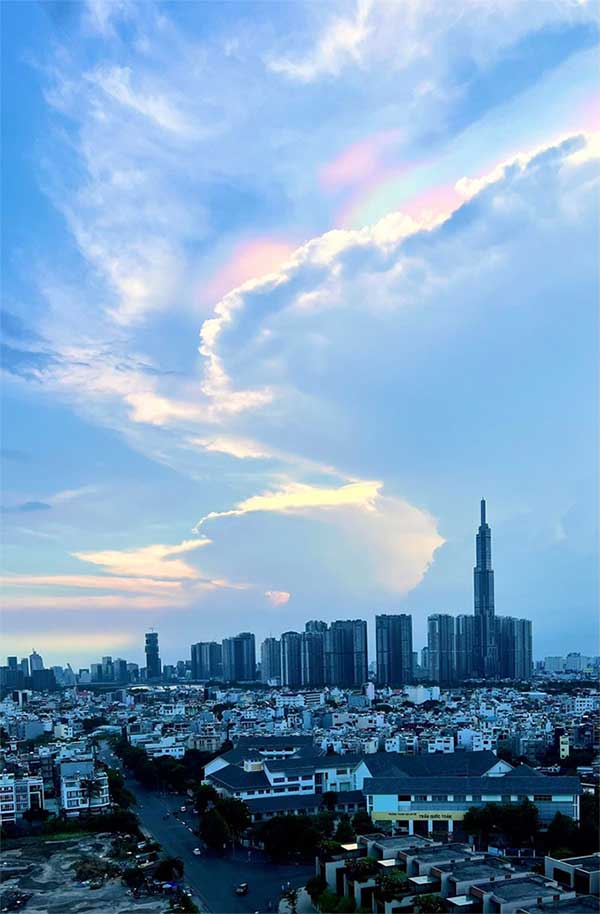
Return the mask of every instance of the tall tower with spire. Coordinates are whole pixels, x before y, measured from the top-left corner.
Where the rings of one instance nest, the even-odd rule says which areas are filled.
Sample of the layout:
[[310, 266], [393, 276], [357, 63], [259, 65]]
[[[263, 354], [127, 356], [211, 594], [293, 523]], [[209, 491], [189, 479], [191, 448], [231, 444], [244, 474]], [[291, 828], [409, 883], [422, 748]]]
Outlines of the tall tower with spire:
[[486, 521], [486, 501], [482, 498], [480, 524], [476, 538], [476, 564], [474, 570], [474, 609], [476, 624], [475, 666], [478, 674], [487, 677], [496, 676], [498, 663], [497, 652], [494, 595], [494, 573], [492, 567], [491, 544], [491, 530]]

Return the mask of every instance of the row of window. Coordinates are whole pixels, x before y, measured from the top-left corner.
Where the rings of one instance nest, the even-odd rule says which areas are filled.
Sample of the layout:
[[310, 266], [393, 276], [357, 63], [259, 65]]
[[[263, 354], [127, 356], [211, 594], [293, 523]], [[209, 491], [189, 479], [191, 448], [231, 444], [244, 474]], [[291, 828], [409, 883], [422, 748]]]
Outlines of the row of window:
[[[469, 801], [475, 802], [490, 801], [499, 801], [503, 803], [509, 803], [515, 795], [469, 795]], [[431, 795], [430, 802], [467, 802], [467, 795], [455, 795]], [[428, 795], [397, 795], [398, 802], [429, 802]], [[533, 795], [533, 802], [554, 801], [553, 795]], [[557, 796], [556, 801], [561, 801], [566, 798]], [[518, 796], [519, 801], [526, 799], [526, 796]], [[568, 801], [572, 800], [569, 796]]]

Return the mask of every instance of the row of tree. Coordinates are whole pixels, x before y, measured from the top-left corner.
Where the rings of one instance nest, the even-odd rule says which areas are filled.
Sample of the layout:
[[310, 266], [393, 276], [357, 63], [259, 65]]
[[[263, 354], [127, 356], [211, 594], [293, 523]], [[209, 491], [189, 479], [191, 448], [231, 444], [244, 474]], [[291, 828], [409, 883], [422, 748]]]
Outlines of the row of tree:
[[475, 835], [482, 846], [499, 841], [503, 841], [514, 847], [530, 846], [546, 853], [562, 856], [583, 855], [596, 852], [600, 844], [598, 796], [585, 794], [580, 797], [580, 817], [577, 823], [570, 817], [557, 812], [546, 829], [542, 829], [537, 807], [529, 800], [518, 804], [502, 804], [492, 803], [470, 809], [466, 814], [462, 824], [468, 834]]

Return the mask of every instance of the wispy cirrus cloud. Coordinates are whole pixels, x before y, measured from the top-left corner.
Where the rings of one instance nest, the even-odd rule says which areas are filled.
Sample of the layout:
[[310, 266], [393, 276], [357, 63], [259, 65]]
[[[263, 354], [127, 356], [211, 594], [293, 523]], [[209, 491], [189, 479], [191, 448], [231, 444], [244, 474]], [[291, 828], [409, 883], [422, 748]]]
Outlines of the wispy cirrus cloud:
[[37, 574], [11, 574], [0, 577], [0, 584], [5, 587], [51, 587], [107, 590], [124, 592], [175, 593], [181, 590], [182, 584], [180, 580], [162, 580], [154, 578], [132, 577], [128, 578], [110, 574], [102, 575], [48, 574], [50, 575]]
[[303, 57], [272, 57], [268, 63], [269, 69], [301, 82], [310, 82], [319, 77], [328, 76], [337, 76], [346, 64], [360, 64], [364, 46], [370, 32], [369, 13], [373, 5], [372, 0], [356, 0], [353, 16], [335, 16], [327, 23], [310, 52]]

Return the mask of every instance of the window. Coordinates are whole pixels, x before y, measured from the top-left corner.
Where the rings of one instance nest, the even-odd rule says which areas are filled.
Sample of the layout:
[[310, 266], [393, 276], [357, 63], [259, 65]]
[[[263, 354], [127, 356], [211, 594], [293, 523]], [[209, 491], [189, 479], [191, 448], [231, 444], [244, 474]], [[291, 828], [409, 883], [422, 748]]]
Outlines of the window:
[[447, 802], [447, 795], [432, 795], [432, 802]]
[[336, 772], [337, 775], [345, 775], [349, 772], [348, 771], [345, 767], [345, 769], [337, 769]]
[[411, 799], [411, 795], [398, 795], [397, 797], [398, 801], [403, 802], [409, 802]]
[[427, 796], [425, 795], [415, 795], [414, 797], [414, 801], [421, 802], [426, 802], [427, 800]]
[[551, 795], [534, 795], [534, 802], [549, 801], [553, 800]]
[[459, 795], [455, 794], [454, 797], [454, 801], [457, 802], [465, 802], [466, 800], [466, 795]]

